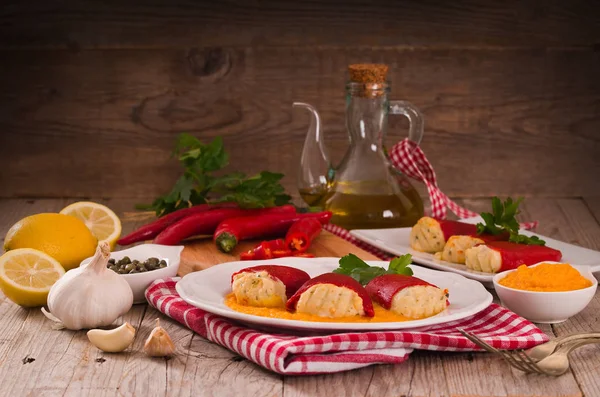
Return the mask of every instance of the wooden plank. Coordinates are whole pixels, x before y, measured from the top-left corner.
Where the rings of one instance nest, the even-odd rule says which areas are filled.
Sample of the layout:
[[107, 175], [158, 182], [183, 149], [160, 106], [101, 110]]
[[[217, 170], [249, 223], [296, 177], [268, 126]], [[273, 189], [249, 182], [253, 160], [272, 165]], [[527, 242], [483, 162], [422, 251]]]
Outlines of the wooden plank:
[[[69, 396], [132, 395], [197, 395], [199, 390], [218, 394], [227, 379], [229, 391], [222, 395], [261, 395], [266, 391], [271, 395], [280, 395], [282, 386], [281, 377], [268, 372], [245, 360], [239, 360], [236, 355], [199, 337], [192, 332], [146, 305], [136, 305], [116, 323], [127, 321], [137, 329], [135, 343], [123, 353], [117, 354], [102, 353], [88, 342], [85, 332], [57, 331], [51, 329], [51, 324], [38, 309], [23, 309], [15, 305], [0, 294], [0, 329], [3, 336], [0, 346], [0, 365], [11, 370], [0, 371], [0, 379], [3, 385], [3, 392], [13, 395], [53, 395], [60, 394]], [[58, 211], [74, 200], [0, 200], [0, 233], [4, 235], [9, 226], [22, 217], [36, 213]], [[156, 317], [161, 318], [161, 324], [169, 333], [177, 348], [177, 354], [170, 360], [150, 358], [143, 353], [143, 344], [154, 326]], [[132, 206], [133, 200], [97, 200], [108, 205], [120, 216]], [[124, 234], [138, 226], [139, 222], [123, 222]]]
[[542, 3], [529, 1], [506, 4], [460, 0], [449, 4], [443, 1], [390, 3], [385, 1], [353, 2], [332, 1], [320, 2], [267, 1], [252, 4], [243, 1], [225, 2], [133, 2], [108, 4], [89, 0], [77, 2], [73, 0], [52, 4], [38, 0], [28, 2], [8, 1], [0, 15], [0, 45], [5, 48], [67, 48], [74, 51], [84, 48], [129, 48], [134, 47], [157, 48], [202, 45], [206, 46], [365, 45], [456, 46], [536, 45], [543, 46], [593, 45], [599, 40], [597, 3], [581, 1], [563, 2], [555, 0]]
[[[206, 239], [187, 244], [181, 255], [181, 262], [178, 274], [182, 276], [188, 273], [205, 269], [217, 264], [239, 260], [239, 255], [255, 247], [260, 242], [259, 240], [243, 241], [229, 254], [224, 253], [219, 251], [211, 239]], [[354, 254], [365, 260], [378, 260], [377, 257], [334, 235], [328, 232], [324, 231], [314, 241], [310, 248], [307, 252], [313, 254], [317, 257], [340, 257], [350, 253]]]
[[583, 199], [588, 208], [598, 222], [600, 223], [600, 196], [596, 196], [598, 197], [584, 197]]
[[[176, 134], [187, 130], [205, 141], [221, 135], [231, 156], [230, 170], [242, 170], [251, 173], [266, 169], [284, 172], [284, 183], [289, 192], [297, 196], [295, 183], [300, 153], [309, 122], [306, 112], [292, 111], [291, 102], [301, 100], [314, 104], [320, 111], [333, 160], [337, 163], [348, 147], [344, 122], [344, 72], [349, 63], [368, 60], [386, 62], [392, 66], [393, 98], [408, 99], [422, 110], [427, 122], [423, 148], [435, 168], [442, 188], [452, 196], [480, 197], [494, 194], [564, 196], [600, 195], [594, 176], [600, 172], [598, 129], [600, 125], [600, 79], [595, 71], [600, 69], [600, 53], [589, 51], [490, 51], [321, 48], [283, 49], [260, 48], [256, 49], [226, 49], [231, 68], [198, 76], [186, 50], [51, 52], [14, 52], [3, 64], [0, 95], [0, 155], [12, 169], [0, 176], [3, 188], [0, 196], [137, 197], [146, 202], [170, 189], [181, 170], [170, 156]], [[390, 144], [405, 137], [405, 125], [400, 118], [390, 119]]]
[[[485, 353], [473, 353], [471, 354], [444, 354], [442, 364], [445, 370], [447, 380], [451, 395], [504, 396], [514, 396], [523, 395], [525, 390], [535, 390], [537, 395], [552, 396], [580, 396], [581, 392], [578, 384], [573, 374], [569, 373], [557, 378], [541, 377], [533, 377], [520, 371], [513, 369], [498, 356]], [[520, 221], [529, 221], [536, 219], [541, 221], [539, 233], [547, 232], [549, 226], [546, 220], [553, 218], [547, 214], [543, 217], [535, 217], [539, 215], [531, 210], [557, 201], [553, 199], [547, 199], [527, 198], [521, 206]], [[457, 200], [460, 205], [477, 212], [491, 211], [491, 201], [488, 197], [484, 199], [469, 199]], [[539, 325], [543, 331], [553, 336], [553, 332], [550, 326]], [[494, 374], [494, 376], [481, 376], [484, 374]], [[496, 296], [495, 302], [499, 303]]]
[[[600, 225], [597, 220], [590, 212], [588, 207], [581, 199], [560, 199], [552, 202], [537, 202], [528, 204], [528, 208], [532, 215], [548, 221], [546, 225], [540, 225], [540, 233], [568, 242], [600, 251]], [[584, 395], [589, 396], [600, 394], [600, 386], [597, 381], [597, 370], [600, 366], [600, 345], [590, 345], [577, 350], [570, 355], [571, 369], [580, 385]], [[594, 332], [600, 330], [600, 319], [597, 314], [600, 310], [600, 290], [591, 302], [582, 312], [563, 323], [553, 325], [555, 332], [559, 336], [585, 332]]]

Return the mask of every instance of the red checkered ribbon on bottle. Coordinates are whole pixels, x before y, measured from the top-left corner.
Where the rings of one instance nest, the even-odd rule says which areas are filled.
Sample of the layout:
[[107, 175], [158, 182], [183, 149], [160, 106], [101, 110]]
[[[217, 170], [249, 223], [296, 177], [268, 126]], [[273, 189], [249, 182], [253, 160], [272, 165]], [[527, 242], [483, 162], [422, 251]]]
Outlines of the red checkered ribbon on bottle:
[[[431, 216], [438, 219], [446, 219], [448, 208], [460, 218], [466, 218], [478, 216], [478, 214], [458, 205], [442, 192], [438, 186], [435, 172], [431, 164], [418, 144], [406, 138], [394, 145], [390, 153], [390, 158], [394, 166], [402, 173], [414, 179], [424, 183], [427, 187], [431, 203]], [[521, 227], [525, 229], [530, 229], [537, 226], [537, 222], [529, 222], [527, 223], [522, 223]]]

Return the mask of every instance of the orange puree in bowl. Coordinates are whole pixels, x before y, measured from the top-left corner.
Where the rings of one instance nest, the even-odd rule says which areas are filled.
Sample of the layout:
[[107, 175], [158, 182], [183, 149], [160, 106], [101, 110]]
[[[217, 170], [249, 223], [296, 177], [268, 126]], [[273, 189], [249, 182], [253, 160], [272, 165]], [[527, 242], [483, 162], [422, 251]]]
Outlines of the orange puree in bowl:
[[498, 281], [503, 286], [515, 289], [533, 291], [548, 292], [571, 291], [586, 288], [591, 286], [592, 282], [583, 276], [573, 267], [569, 264], [554, 264], [544, 263], [534, 267], [528, 267], [524, 265], [519, 266], [517, 269]]
[[283, 308], [272, 308], [245, 306], [237, 303], [235, 296], [233, 293], [226, 295], [225, 304], [232, 309], [239, 312], [258, 316], [283, 319], [303, 321], [324, 322], [353, 322], [357, 323], [384, 322], [392, 322], [411, 321], [413, 319], [399, 315], [387, 310], [375, 303], [373, 303], [375, 315], [371, 318], [358, 316], [334, 318], [326, 318], [303, 313], [292, 313], [287, 311]]

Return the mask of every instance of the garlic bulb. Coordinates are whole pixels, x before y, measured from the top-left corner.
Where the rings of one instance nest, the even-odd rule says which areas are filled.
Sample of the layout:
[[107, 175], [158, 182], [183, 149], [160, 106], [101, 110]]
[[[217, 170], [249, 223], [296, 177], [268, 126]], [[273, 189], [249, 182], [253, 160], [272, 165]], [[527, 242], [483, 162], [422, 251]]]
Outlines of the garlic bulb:
[[52, 320], [58, 319], [65, 327], [72, 330], [89, 329], [110, 325], [120, 316], [127, 312], [131, 308], [133, 301], [133, 293], [127, 281], [118, 274], [106, 267], [110, 256], [110, 248], [106, 242], [101, 242], [89, 264], [70, 270], [55, 283], [50, 290], [48, 297], [48, 306], [51, 316], [46, 316]]
[[168, 356], [174, 353], [175, 349], [175, 346], [167, 333], [160, 325], [160, 321], [157, 317], [156, 322], [156, 327], [152, 331], [145, 343], [144, 348], [145, 353], [150, 356], [157, 357]]
[[87, 332], [87, 336], [90, 342], [99, 349], [105, 352], [114, 353], [123, 351], [132, 343], [135, 337], [135, 328], [126, 322], [124, 324], [117, 328], [111, 330], [93, 329]]

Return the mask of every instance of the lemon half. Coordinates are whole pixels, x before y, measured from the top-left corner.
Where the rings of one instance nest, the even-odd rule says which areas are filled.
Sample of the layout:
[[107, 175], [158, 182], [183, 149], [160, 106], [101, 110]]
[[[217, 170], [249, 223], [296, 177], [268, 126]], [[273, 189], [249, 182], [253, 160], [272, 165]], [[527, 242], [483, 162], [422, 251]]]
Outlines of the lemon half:
[[113, 250], [121, 233], [121, 222], [115, 213], [106, 206], [92, 202], [77, 202], [66, 207], [60, 211], [61, 214], [73, 216], [81, 220], [99, 241], [107, 241]]
[[0, 288], [9, 299], [20, 305], [30, 307], [41, 306], [47, 304], [47, 297], [51, 287], [65, 272], [63, 268], [58, 261], [43, 252], [34, 249], [24, 248], [10, 251], [0, 257]]

